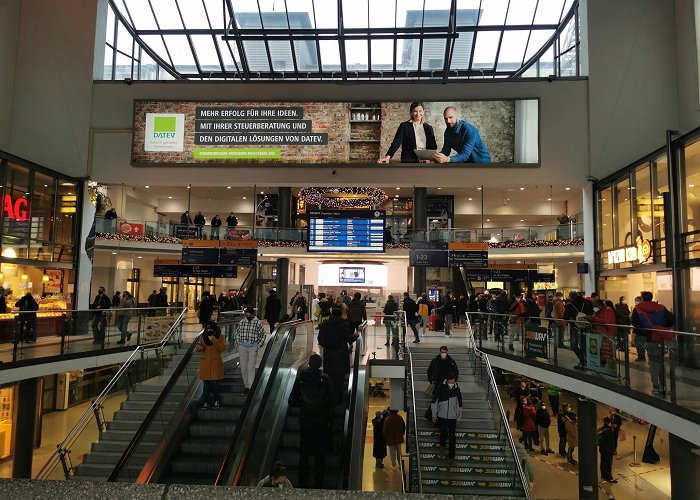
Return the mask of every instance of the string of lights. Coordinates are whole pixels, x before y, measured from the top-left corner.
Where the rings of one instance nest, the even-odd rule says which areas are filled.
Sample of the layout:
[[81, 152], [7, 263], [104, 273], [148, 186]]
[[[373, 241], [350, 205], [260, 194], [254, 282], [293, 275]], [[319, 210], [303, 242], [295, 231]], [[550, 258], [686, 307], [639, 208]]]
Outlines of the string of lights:
[[347, 209], [354, 208], [375, 207], [384, 202], [387, 198], [386, 193], [379, 188], [369, 187], [307, 187], [301, 189], [298, 196], [308, 204], [326, 208], [337, 209]]

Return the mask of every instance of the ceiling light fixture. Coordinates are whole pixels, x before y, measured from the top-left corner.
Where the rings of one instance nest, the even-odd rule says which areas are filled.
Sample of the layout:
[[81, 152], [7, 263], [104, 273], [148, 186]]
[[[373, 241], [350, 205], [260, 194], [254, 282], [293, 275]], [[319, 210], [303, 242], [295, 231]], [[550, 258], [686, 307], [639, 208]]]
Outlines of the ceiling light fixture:
[[145, 189], [149, 189], [151, 187], [149, 185], [145, 185]]
[[470, 196], [470, 198], [468, 198], [468, 201], [472, 201], [473, 200]]
[[566, 187], [565, 190], [568, 191], [572, 188], [569, 187]]
[[522, 191], [526, 189], [524, 187], [520, 187], [520, 191]]
[[225, 187], [228, 189], [229, 189], [233, 188], [230, 186]]
[[439, 187], [436, 189], [440, 190], [443, 188]]
[[172, 196], [168, 196], [168, 199], [173, 199], [173, 197]]
[[396, 190], [400, 190], [401, 188], [400, 187], [396, 187]]
[[486, 219], [487, 223], [488, 222], [492, 221], [490, 219]]
[[139, 256], [136, 258], [141, 259], [142, 259], [142, 256]]
[[547, 201], [552, 201], [552, 198], [547, 198]]
[[247, 200], [247, 197], [245, 196], [242, 197], [243, 200]]
[[117, 255], [117, 252], [112, 252], [112, 255]]
[[480, 187], [479, 187], [476, 189], [480, 191], [483, 189]]

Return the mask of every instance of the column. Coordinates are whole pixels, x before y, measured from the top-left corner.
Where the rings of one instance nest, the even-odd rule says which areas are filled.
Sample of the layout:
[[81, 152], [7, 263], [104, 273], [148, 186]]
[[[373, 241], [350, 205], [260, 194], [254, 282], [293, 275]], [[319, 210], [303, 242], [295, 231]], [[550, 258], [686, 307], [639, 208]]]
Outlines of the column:
[[18, 389], [18, 400], [17, 417], [15, 427], [15, 445], [12, 472], [12, 478], [32, 479], [32, 471], [33, 451], [35, 446], [38, 412], [40, 405], [39, 399], [41, 378], [32, 378], [19, 381]]
[[390, 381], [390, 408], [394, 410], [407, 410], [404, 407], [404, 390], [403, 386], [404, 380], [397, 378], [391, 378]]
[[578, 458], [579, 480], [579, 499], [598, 499], [598, 457], [596, 433], [597, 429], [596, 402], [579, 396], [577, 407], [578, 429]]
[[[584, 235], [584, 261], [589, 264], [589, 273], [583, 276], [584, 284], [584, 289], [587, 295], [597, 290], [596, 273], [596, 263], [595, 232], [596, 228], [595, 209], [595, 202], [593, 190], [593, 184], [590, 183], [582, 189], [583, 205], [582, 209], [583, 213], [584, 223], [583, 231]], [[577, 221], [578, 224], [583, 221]]]
[[[416, 241], [426, 241], [425, 232], [427, 228], [427, 188], [421, 187], [419, 188], [414, 188], [414, 208], [413, 225]], [[423, 294], [426, 290], [426, 267], [414, 267], [413, 292], [418, 295]]]
[[289, 258], [277, 258], [277, 271], [276, 284], [277, 294], [282, 306], [282, 315], [289, 309], [288, 303], [289, 303], [288, 291], [289, 287]]
[[[90, 287], [92, 275], [92, 260], [88, 255], [86, 251], [85, 244], [86, 240], [94, 228], [96, 210], [90, 199], [88, 181], [84, 181], [82, 185], [81, 214], [79, 234], [79, 240], [75, 243], [78, 253], [77, 275], [75, 280], [74, 299], [71, 309], [88, 310], [90, 302]], [[92, 243], [94, 243], [94, 231]]]
[[679, 498], [687, 496], [688, 492], [697, 492], [700, 488], [700, 457], [692, 451], [699, 447], [669, 432], [669, 444], [671, 484], [672, 496]]
[[292, 228], [291, 217], [291, 203], [292, 199], [290, 187], [280, 187], [278, 190], [278, 228]]

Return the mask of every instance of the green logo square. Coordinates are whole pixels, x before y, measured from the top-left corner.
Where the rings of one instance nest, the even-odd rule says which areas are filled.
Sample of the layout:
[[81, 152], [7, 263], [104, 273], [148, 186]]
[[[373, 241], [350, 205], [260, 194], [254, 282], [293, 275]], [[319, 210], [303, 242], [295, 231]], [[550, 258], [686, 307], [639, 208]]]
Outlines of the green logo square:
[[154, 132], [176, 132], [176, 117], [154, 117]]

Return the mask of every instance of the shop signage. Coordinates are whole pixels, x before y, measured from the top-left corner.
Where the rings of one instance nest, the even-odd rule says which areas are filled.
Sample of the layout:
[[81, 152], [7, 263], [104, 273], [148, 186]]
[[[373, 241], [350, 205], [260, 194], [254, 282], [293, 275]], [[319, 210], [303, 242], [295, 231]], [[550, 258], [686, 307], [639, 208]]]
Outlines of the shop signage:
[[609, 375], [616, 375], [615, 351], [612, 339], [605, 335], [594, 333], [586, 333], [586, 364], [588, 369], [601, 373]]
[[548, 337], [547, 328], [543, 327], [533, 327], [527, 326], [525, 333], [525, 353], [527, 358], [539, 358], [548, 359], [547, 351], [548, 343]]
[[75, 213], [77, 210], [77, 195], [62, 195], [61, 198], [60, 213]]
[[174, 237], [181, 239], [196, 238], [198, 235], [198, 226], [189, 225], [175, 225], [175, 232]]
[[29, 204], [27, 198], [21, 197], [13, 200], [10, 194], [6, 194], [3, 203], [3, 209], [4, 217], [15, 221], [22, 222], [27, 221], [29, 213]]
[[639, 242], [636, 246], [630, 246], [609, 251], [608, 254], [608, 264], [618, 264], [626, 262], [634, 262], [643, 263], [649, 260], [652, 254], [652, 248], [651, 244], [647, 239]]
[[119, 232], [122, 234], [127, 234], [133, 236], [142, 236], [144, 229], [144, 224], [131, 223], [127, 222], [122, 222], [119, 227]]
[[218, 278], [237, 278], [237, 266], [233, 265], [203, 265], [181, 264], [154, 264], [153, 273], [154, 277], [170, 278], [189, 277]]

